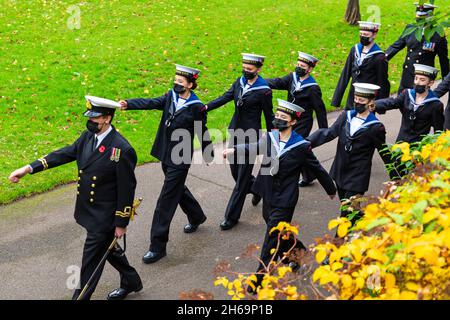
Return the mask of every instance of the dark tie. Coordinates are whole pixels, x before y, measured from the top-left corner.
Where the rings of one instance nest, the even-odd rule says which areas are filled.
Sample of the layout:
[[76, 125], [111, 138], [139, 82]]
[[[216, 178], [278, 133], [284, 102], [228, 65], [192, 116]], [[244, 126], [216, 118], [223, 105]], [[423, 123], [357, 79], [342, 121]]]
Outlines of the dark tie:
[[98, 140], [96, 135], [94, 135], [94, 138], [92, 151], [94, 152], [96, 150], [97, 142]]

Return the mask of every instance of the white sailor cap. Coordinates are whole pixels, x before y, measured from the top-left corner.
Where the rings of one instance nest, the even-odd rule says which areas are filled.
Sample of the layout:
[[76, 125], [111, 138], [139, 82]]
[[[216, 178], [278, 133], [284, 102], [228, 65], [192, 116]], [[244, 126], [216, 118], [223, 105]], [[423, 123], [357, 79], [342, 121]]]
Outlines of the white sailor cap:
[[194, 79], [194, 80], [198, 78], [200, 71], [197, 69], [181, 65], [177, 64], [176, 65], [176, 74], [190, 79]]
[[425, 3], [422, 5], [421, 6], [419, 2], [415, 2], [414, 4], [416, 7], [418, 11], [432, 11], [436, 8], [438, 8], [439, 7], [432, 4], [426, 3]]
[[258, 55], [256, 54], [242, 53], [242, 59], [243, 63], [248, 64], [250, 64], [258, 66], [262, 66], [264, 62], [265, 58], [265, 56]]
[[278, 103], [277, 111], [281, 111], [291, 115], [292, 116], [296, 118], [300, 118], [300, 114], [304, 112], [305, 110], [299, 106], [295, 104], [285, 101], [286, 100], [277, 99]]
[[363, 97], [368, 98], [372, 98], [376, 97], [381, 87], [377, 85], [366, 83], [354, 83], [353, 85], [355, 89], [355, 96]]
[[420, 64], [414, 64], [415, 71], [413, 72], [417, 75], [423, 75], [428, 77], [432, 79], [432, 80], [436, 79], [437, 76], [439, 71], [437, 68], [431, 66]]
[[365, 21], [358, 21], [359, 27], [359, 28], [361, 31], [365, 31], [378, 32], [382, 24], [373, 22]]
[[116, 109], [120, 108], [120, 104], [115, 101], [103, 98], [93, 96], [85, 95], [87, 111], [85, 111], [84, 116], [89, 117], [97, 117], [103, 115], [113, 115]]
[[416, 17], [418, 18], [429, 17], [433, 15], [435, 7], [436, 8], [438, 7], [432, 4], [426, 3], [422, 5], [421, 5], [417, 2], [413, 4], [416, 6]]
[[313, 67], [315, 67], [317, 63], [319, 60], [315, 57], [309, 54], [302, 52], [299, 51], [298, 54], [298, 61], [302, 61]]

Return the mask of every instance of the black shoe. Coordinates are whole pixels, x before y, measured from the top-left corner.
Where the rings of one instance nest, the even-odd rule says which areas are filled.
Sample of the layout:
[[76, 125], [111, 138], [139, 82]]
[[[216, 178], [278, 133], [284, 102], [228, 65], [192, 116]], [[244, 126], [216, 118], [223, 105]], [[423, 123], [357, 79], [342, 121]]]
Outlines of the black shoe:
[[229, 230], [233, 228], [238, 222], [239, 221], [234, 221], [225, 219], [220, 225], [220, 228], [223, 230]]
[[201, 224], [202, 224], [206, 221], [207, 217], [205, 215], [204, 217], [200, 223], [198, 224], [194, 224], [188, 223], [188, 224], [184, 226], [184, 232], [187, 233], [192, 233], [196, 231]]
[[144, 263], [149, 264], [156, 262], [167, 255], [165, 250], [161, 252], [155, 252], [149, 251], [144, 255], [142, 259]]
[[309, 181], [300, 180], [298, 185], [300, 186], [298, 187], [306, 187], [312, 185], [312, 183], [313, 182]]
[[261, 287], [261, 283], [262, 283], [263, 276], [259, 275], [256, 275], [257, 279], [257, 281], [251, 281], [252, 285], [253, 283], [253, 287], [250, 285], [248, 285], [247, 290], [248, 293], [252, 295], [256, 295], [257, 293], [258, 288]]
[[247, 293], [252, 295], [256, 295], [257, 294], [257, 290], [258, 286], [255, 286], [254, 290], [253, 287], [250, 285], [248, 285], [247, 289]]
[[107, 300], [124, 300], [128, 295], [129, 294], [133, 292], [138, 292], [142, 290], [143, 288], [142, 283], [140, 283], [140, 284], [137, 288], [132, 290], [128, 290], [123, 288], [118, 288], [109, 293], [107, 297]]
[[256, 194], [254, 194], [252, 200], [252, 204], [253, 206], [257, 206], [261, 200], [262, 199], [261, 196], [260, 196]]

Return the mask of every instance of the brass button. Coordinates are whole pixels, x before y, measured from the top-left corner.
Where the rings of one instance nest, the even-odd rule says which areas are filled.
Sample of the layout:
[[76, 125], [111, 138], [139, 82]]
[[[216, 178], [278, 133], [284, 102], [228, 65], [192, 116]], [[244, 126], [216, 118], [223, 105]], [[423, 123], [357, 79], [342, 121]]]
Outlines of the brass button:
[[407, 57], [408, 60], [410, 60], [410, 57]]
[[80, 184], [77, 184], [77, 188], [80, 188]]
[[79, 193], [81, 192], [77, 191], [77, 195], [81, 194]]
[[81, 179], [81, 177], [78, 177], [78, 181], [82, 180]]
[[94, 191], [91, 191], [90, 194], [93, 195], [94, 195]]
[[79, 170], [79, 173], [82, 174], [83, 172], [83, 170]]
[[406, 64], [405, 66], [406, 70], [408, 67]]
[[416, 60], [416, 63], [419, 63], [419, 60]]
[[422, 52], [419, 52], [419, 55], [422, 55]]
[[94, 188], [95, 188], [96, 185], [95, 184], [91, 184], [91, 187]]
[[95, 201], [94, 200], [93, 198], [90, 198], [90, 201], [91, 203]]
[[410, 52], [413, 52], [412, 48], [411, 50], [410, 48]]
[[92, 178], [94, 181], [98, 179], [97, 178], [96, 176], [92, 176], [94, 177]]

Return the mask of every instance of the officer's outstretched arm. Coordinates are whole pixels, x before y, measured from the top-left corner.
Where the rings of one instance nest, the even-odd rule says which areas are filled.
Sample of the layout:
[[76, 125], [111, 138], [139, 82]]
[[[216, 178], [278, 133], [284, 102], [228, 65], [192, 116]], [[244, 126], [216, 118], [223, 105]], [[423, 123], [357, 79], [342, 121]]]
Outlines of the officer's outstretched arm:
[[52, 168], [71, 162], [76, 160], [78, 146], [83, 136], [83, 134], [76, 142], [69, 146], [62, 148], [51, 153], [39, 159], [28, 165], [16, 170], [10, 175], [9, 180], [14, 183], [18, 183], [20, 179], [27, 174], [33, 174]]

